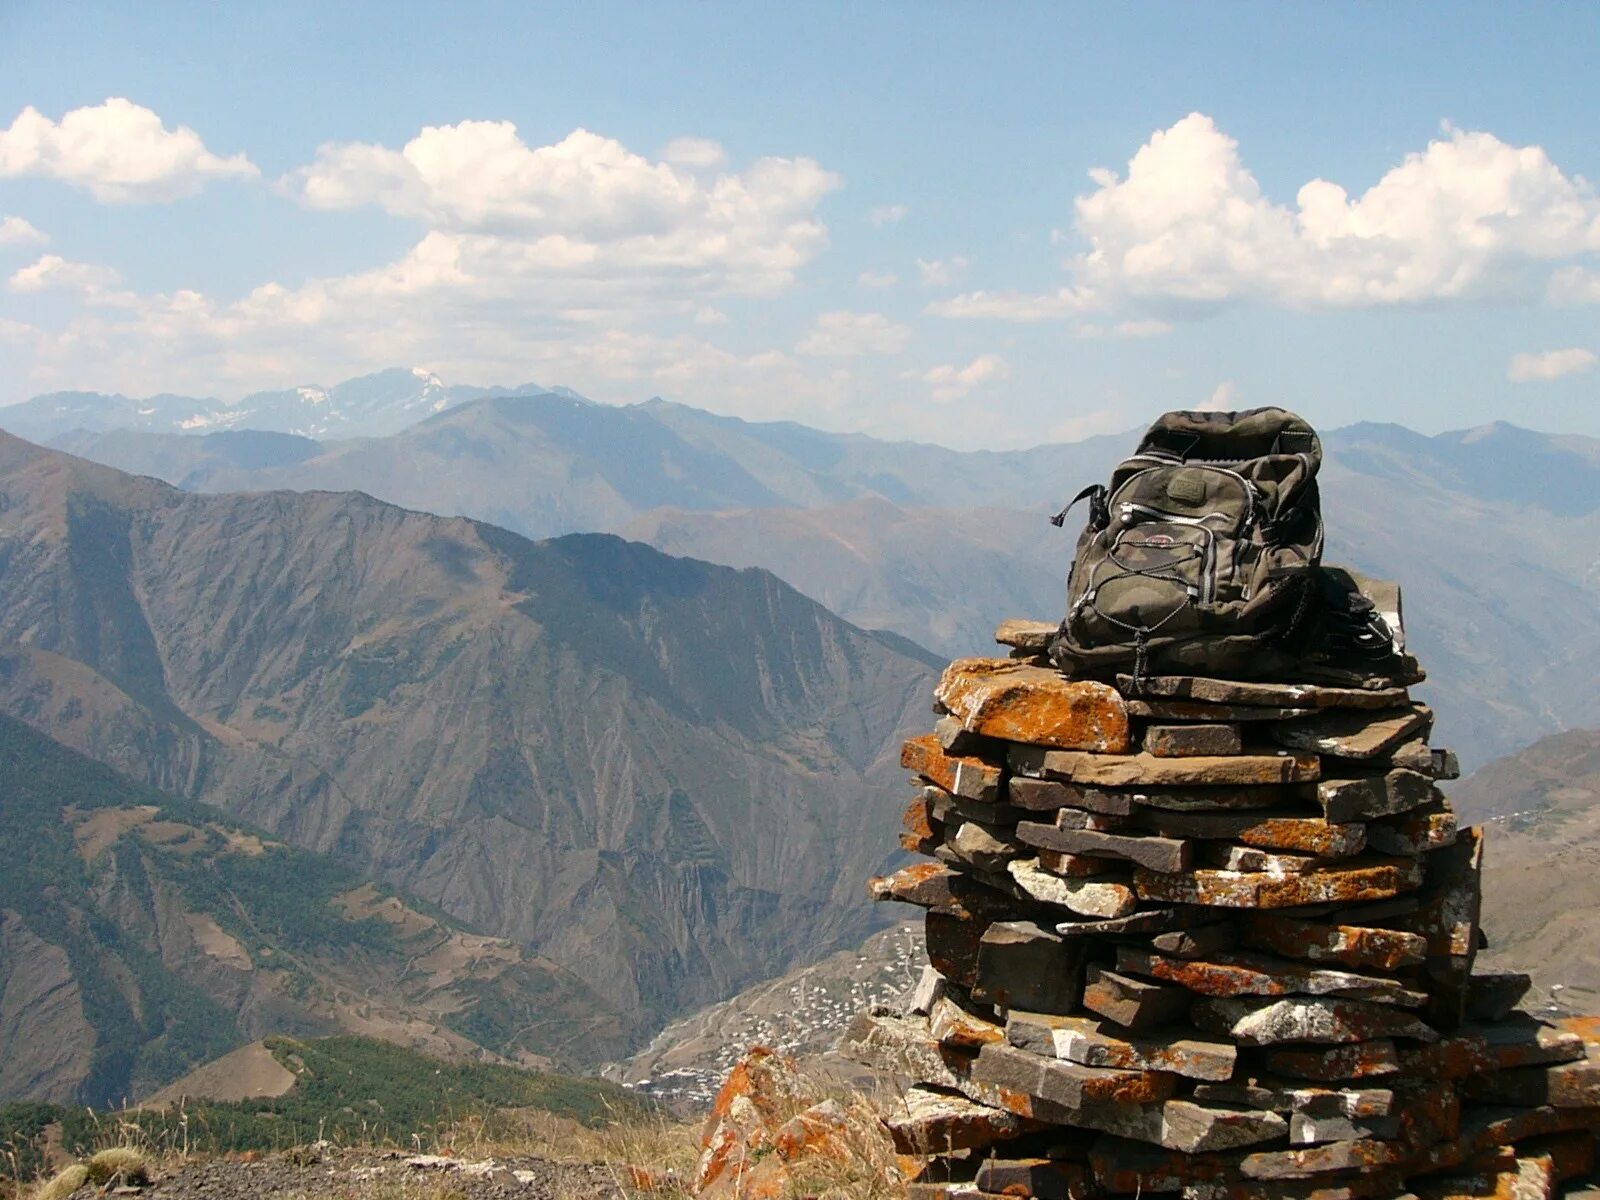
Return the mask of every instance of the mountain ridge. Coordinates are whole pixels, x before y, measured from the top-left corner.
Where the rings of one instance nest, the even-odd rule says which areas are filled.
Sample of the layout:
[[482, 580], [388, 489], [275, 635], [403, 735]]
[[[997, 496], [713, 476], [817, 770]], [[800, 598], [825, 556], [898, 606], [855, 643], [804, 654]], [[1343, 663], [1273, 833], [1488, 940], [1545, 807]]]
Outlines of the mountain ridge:
[[[837, 618], [769, 574], [683, 560], [604, 534], [537, 543], [480, 523], [402, 509], [356, 493], [194, 495], [5, 437], [0, 440], [0, 710], [151, 784], [219, 806], [295, 845], [339, 857], [361, 872], [430, 900], [470, 925], [548, 956], [613, 998], [641, 1036], [670, 1015], [862, 935], [877, 923], [854, 882], [879, 866], [895, 815], [867, 801], [898, 775], [896, 751], [934, 676], [928, 664]], [[791, 812], [787, 823], [761, 817], [768, 804]]]

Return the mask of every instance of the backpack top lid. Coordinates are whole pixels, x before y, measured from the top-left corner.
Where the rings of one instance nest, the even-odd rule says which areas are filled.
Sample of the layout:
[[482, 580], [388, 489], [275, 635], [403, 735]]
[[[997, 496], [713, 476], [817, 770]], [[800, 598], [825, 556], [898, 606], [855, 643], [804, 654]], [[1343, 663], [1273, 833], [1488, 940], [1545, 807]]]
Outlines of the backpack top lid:
[[1175, 411], [1164, 414], [1153, 423], [1140, 443], [1139, 452], [1156, 451], [1177, 456], [1186, 461], [1234, 462], [1277, 456], [1306, 456], [1312, 473], [1321, 465], [1321, 444], [1310, 423], [1290, 411], [1276, 407], [1263, 407], [1239, 412]]

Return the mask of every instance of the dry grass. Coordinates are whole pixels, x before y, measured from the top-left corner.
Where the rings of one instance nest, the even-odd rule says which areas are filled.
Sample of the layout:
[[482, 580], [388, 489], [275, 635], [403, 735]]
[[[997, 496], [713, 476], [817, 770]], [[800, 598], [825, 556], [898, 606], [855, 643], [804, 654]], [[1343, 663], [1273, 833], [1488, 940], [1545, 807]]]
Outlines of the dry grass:
[[42, 1184], [32, 1193], [32, 1200], [64, 1200], [90, 1180], [88, 1169], [83, 1163], [73, 1163]]

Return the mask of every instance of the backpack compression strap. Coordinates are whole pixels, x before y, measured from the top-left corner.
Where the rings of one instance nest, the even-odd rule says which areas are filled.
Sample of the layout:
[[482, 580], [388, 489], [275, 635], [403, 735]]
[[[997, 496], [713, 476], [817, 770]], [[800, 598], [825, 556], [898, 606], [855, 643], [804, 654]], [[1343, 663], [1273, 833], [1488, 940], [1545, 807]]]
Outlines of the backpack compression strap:
[[1083, 489], [1059, 512], [1050, 518], [1050, 523], [1057, 528], [1062, 527], [1069, 512], [1075, 505], [1086, 498], [1090, 499], [1090, 524], [1103, 528], [1109, 521], [1109, 510], [1107, 504], [1108, 490], [1104, 485], [1092, 484]]

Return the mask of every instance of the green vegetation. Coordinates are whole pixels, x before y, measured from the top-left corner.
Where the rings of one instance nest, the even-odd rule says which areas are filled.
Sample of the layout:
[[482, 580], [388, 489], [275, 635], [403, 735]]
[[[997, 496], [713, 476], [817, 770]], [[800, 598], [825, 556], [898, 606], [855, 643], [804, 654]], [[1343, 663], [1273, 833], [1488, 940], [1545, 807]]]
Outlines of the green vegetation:
[[529, 1110], [573, 1120], [591, 1129], [648, 1115], [650, 1107], [624, 1088], [605, 1081], [531, 1072], [508, 1066], [443, 1061], [373, 1038], [338, 1037], [308, 1040], [277, 1038], [266, 1041], [275, 1058], [298, 1077], [284, 1096], [236, 1102], [188, 1101], [160, 1109], [131, 1109], [105, 1115], [84, 1107], [27, 1103], [0, 1107], [0, 1154], [10, 1153], [13, 1174], [26, 1179], [39, 1171], [46, 1126], [59, 1122], [64, 1148], [82, 1158], [112, 1136], [137, 1143], [158, 1153], [178, 1149], [200, 1152], [284, 1149], [325, 1138], [336, 1143], [409, 1147], [448, 1144], [453, 1129], [470, 1123], [478, 1137], [509, 1136]]
[[[112, 1106], [145, 1092], [246, 1041], [228, 1010], [160, 958], [153, 923], [155, 885], [176, 891], [190, 910], [207, 914], [251, 952], [397, 951], [393, 929], [380, 919], [346, 920], [330, 901], [362, 883], [361, 877], [335, 860], [272, 844], [259, 854], [234, 852], [222, 830], [249, 835], [253, 832], [204, 805], [159, 793], [65, 748], [9, 717], [0, 717], [0, 771], [7, 783], [0, 813], [0, 909], [16, 913], [32, 933], [65, 952], [82, 995], [85, 1016], [96, 1032], [94, 1056], [77, 1098], [93, 1106]], [[191, 826], [195, 834], [171, 845], [135, 830], [85, 863], [63, 810], [154, 808], [155, 820]], [[292, 955], [278, 955], [276, 965], [293, 973]]]

